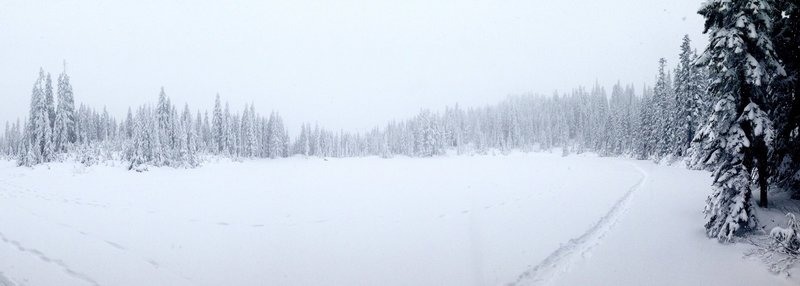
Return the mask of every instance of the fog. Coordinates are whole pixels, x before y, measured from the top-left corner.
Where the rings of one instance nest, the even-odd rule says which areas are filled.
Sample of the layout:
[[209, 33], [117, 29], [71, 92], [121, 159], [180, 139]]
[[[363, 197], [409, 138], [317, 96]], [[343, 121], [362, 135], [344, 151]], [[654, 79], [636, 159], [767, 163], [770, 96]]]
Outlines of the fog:
[[129, 106], [155, 102], [161, 86], [179, 107], [188, 102], [191, 108], [211, 109], [216, 92], [229, 101], [233, 110], [240, 111], [246, 103], [253, 103], [260, 112], [279, 111], [293, 132], [301, 122], [317, 122], [332, 129], [363, 130], [412, 115], [422, 108], [441, 109], [446, 105], [479, 106], [495, 102], [511, 94], [534, 93], [546, 94], [599, 83], [609, 88], [616, 81], [635, 84], [638, 89], [654, 81], [658, 57], [666, 57], [674, 65], [682, 36], [688, 33], [699, 50], [707, 40], [702, 33], [702, 18], [696, 13], [700, 0], [538, 1], [337, 1], [2, 1], [0, 11], [0, 122], [26, 116], [32, 87], [40, 66], [55, 76], [66, 68], [72, 80], [76, 101], [107, 110], [117, 116], [123, 116]]

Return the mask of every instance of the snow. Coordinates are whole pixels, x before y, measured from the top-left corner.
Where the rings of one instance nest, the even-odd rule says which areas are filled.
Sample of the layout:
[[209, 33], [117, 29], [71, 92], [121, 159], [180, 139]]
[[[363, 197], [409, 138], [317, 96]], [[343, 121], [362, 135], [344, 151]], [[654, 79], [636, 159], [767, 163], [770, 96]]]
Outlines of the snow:
[[649, 178], [624, 218], [592, 253], [590, 258], [574, 265], [571, 275], [553, 285], [769, 285], [797, 285], [797, 278], [788, 279], [768, 272], [765, 265], [756, 259], [744, 259], [745, 254], [754, 247], [746, 243], [722, 244], [706, 238], [701, 209], [707, 193], [708, 173], [677, 168], [638, 163], [649, 174]]
[[12, 161], [0, 161], [0, 285], [508, 285], [795, 285], [797, 281], [769, 273], [760, 261], [742, 258], [748, 244], [725, 245], [705, 237], [701, 210], [710, 186], [709, 173], [653, 164], [648, 162], [590, 156], [561, 156], [545, 153], [514, 153], [500, 156], [446, 156], [431, 158], [369, 158], [325, 159], [296, 157], [276, 160], [216, 161], [195, 169], [152, 168], [147, 172], [129, 172], [121, 163], [86, 167], [73, 163], [53, 163], [33, 168], [17, 168]]

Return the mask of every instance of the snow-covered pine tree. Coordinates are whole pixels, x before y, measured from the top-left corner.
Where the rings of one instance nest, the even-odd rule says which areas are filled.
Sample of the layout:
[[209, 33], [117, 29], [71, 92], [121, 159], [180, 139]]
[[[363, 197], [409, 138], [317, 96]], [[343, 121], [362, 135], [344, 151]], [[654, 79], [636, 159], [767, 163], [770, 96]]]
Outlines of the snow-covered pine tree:
[[128, 170], [136, 169], [147, 162], [147, 149], [146, 139], [147, 141], [145, 130], [146, 126], [144, 108], [140, 107], [137, 112], [137, 115], [133, 121], [132, 138], [130, 143], [126, 152], [126, 158], [129, 163]]
[[305, 124], [301, 124], [301, 129], [298, 138], [295, 142], [295, 154], [300, 154], [304, 156], [308, 156], [310, 147], [308, 135], [308, 129], [306, 124], [304, 123]]
[[608, 155], [608, 128], [609, 107], [608, 98], [605, 91], [605, 88], [602, 88], [600, 93], [592, 95], [589, 99], [589, 104], [587, 112], [586, 110], [588, 120], [590, 121], [586, 122], [592, 132], [590, 134], [590, 143], [587, 144], [591, 150], [599, 153], [603, 155]]
[[16, 158], [16, 152], [14, 146], [18, 144], [16, 141], [17, 134], [15, 129], [16, 125], [9, 123], [11, 122], [6, 122], [5, 127], [5, 131], [3, 135], [3, 143], [0, 149], [0, 155], [9, 158]]
[[188, 105], [188, 103], [184, 104], [184, 109], [182, 113], [180, 122], [184, 131], [178, 134], [184, 137], [186, 142], [186, 148], [185, 165], [190, 167], [194, 167], [198, 165], [198, 160], [197, 156], [198, 150], [197, 135], [195, 125], [193, 122], [192, 115]]
[[756, 224], [751, 203], [753, 185], [750, 174], [756, 174], [761, 205], [767, 207], [766, 181], [768, 177], [766, 168], [768, 147], [772, 138], [772, 122], [761, 106], [769, 101], [768, 87], [774, 76], [784, 74], [783, 68], [775, 56], [770, 37], [772, 22], [769, 17], [772, 12], [772, 1], [762, 0], [733, 1], [711, 0], [704, 3], [698, 12], [706, 18], [705, 31], [709, 35], [710, 43], [698, 62], [709, 68], [711, 83], [708, 89], [709, 96], [715, 101], [713, 112], [705, 126], [700, 129], [694, 141], [701, 145], [695, 151], [694, 157], [704, 165], [714, 166], [712, 189], [705, 210], [707, 221], [705, 225], [708, 236], [729, 242], [734, 236], [747, 231]]
[[[39, 138], [40, 146], [41, 162], [49, 162], [53, 159], [54, 153], [52, 126], [50, 119], [50, 107], [52, 104], [52, 83], [42, 69], [40, 69], [40, 76], [43, 80], [39, 81], [40, 98], [37, 107], [37, 114], [36, 133]], [[48, 104], [48, 95], [51, 102]]]
[[438, 142], [438, 131], [435, 125], [434, 119], [429, 110], [423, 110], [418, 117], [417, 122], [416, 141], [418, 146], [416, 147], [418, 156], [428, 157], [440, 154], [440, 142]]
[[163, 146], [167, 144], [166, 142], [161, 142], [161, 137], [159, 133], [157, 111], [147, 105], [144, 110], [145, 112], [143, 118], [145, 124], [142, 132], [145, 134], [147, 161], [157, 166], [162, 166], [167, 159], [165, 157], [169, 155], [165, 153], [166, 148]]
[[4, 131], [3, 136], [0, 136], [0, 157], [8, 156], [7, 155], [8, 149], [7, 147], [9, 143], [10, 133], [11, 131], [9, 122], [6, 122]]
[[276, 120], [278, 129], [281, 134], [279, 138], [279, 144], [281, 145], [280, 150], [280, 157], [289, 157], [289, 147], [291, 143], [291, 138], [289, 137], [289, 133], [280, 114], [276, 112]]
[[33, 129], [32, 124], [30, 120], [25, 120], [26, 124], [23, 130], [23, 136], [18, 148], [19, 149], [18, 158], [17, 162], [18, 166], [24, 166], [29, 167], [33, 165], [38, 163], [37, 160], [36, 148], [32, 145], [36, 144], [33, 140]]
[[185, 166], [189, 165], [190, 157], [190, 152], [188, 140], [188, 134], [187, 129], [183, 121], [179, 120], [173, 119], [174, 124], [174, 128], [176, 131], [177, 136], [175, 144], [176, 154], [174, 159], [173, 166]]
[[625, 114], [627, 106], [626, 106], [623, 89], [620, 83], [618, 82], [612, 87], [611, 97], [609, 101], [609, 114], [607, 118], [606, 131], [607, 140], [605, 153], [609, 155], [619, 155], [623, 153], [625, 136]]
[[125, 136], [128, 140], [129, 139], [133, 137], [134, 128], [135, 124], [133, 121], [133, 116], [131, 108], [129, 107], [127, 112], [126, 119], [124, 125], [124, 130]]
[[229, 106], [228, 102], [226, 102], [222, 121], [223, 125], [222, 130], [223, 135], [221, 139], [223, 140], [224, 144], [222, 152], [227, 155], [232, 155], [236, 154], [234, 147], [235, 143], [235, 134], [234, 122], [230, 112]]
[[242, 155], [243, 138], [244, 138], [241, 126], [241, 116], [237, 113], [233, 113], [231, 117], [231, 128], [232, 140], [233, 144], [231, 148], [233, 152], [235, 158], [239, 159]]
[[219, 94], [217, 94], [215, 99], [215, 103], [213, 113], [211, 130], [212, 132], [214, 154], [221, 154], [225, 148], [227, 143], [225, 137], [226, 136], [225, 129], [226, 125], [224, 121], [222, 108]]
[[[30, 111], [27, 125], [26, 126], [24, 144], [25, 154], [19, 157], [18, 165], [30, 166], [47, 161], [50, 157], [49, 151], [52, 151], [52, 133], [49, 124], [49, 116], [47, 112], [45, 98], [44, 99], [45, 75], [44, 70], [40, 68], [39, 76], [34, 85], [32, 91]], [[46, 141], [51, 141], [50, 145]]]
[[209, 123], [209, 119], [208, 112], [206, 111], [203, 116], [203, 124], [202, 128], [203, 132], [203, 140], [207, 151], [214, 153], [217, 152], [216, 149], [213, 137], [213, 133], [211, 128], [211, 124]]
[[309, 130], [311, 130], [310, 137], [310, 150], [311, 156], [318, 156], [318, 157], [322, 156], [321, 151], [320, 152], [321, 146], [320, 129], [318, 123], [315, 123], [313, 130], [309, 126]]
[[653, 155], [657, 141], [656, 133], [657, 127], [655, 111], [655, 106], [652, 89], [651, 89], [644, 85], [639, 116], [639, 129], [637, 133], [639, 134], [636, 153], [638, 159], [642, 160], [650, 158]]
[[99, 126], [99, 130], [98, 137], [99, 141], [103, 141], [107, 140], [110, 134], [109, 124], [110, 118], [110, 116], [107, 111], [107, 109], [104, 105], [102, 114], [100, 118]]
[[240, 129], [241, 127], [243, 137], [242, 148], [242, 157], [251, 157], [255, 155], [256, 151], [256, 143], [254, 126], [252, 124], [253, 122], [250, 117], [251, 116], [249, 107], [246, 104], [242, 114]]
[[249, 112], [250, 116], [250, 124], [253, 129], [253, 135], [252, 139], [253, 143], [253, 149], [252, 156], [257, 157], [262, 157], [262, 146], [264, 143], [262, 140], [262, 128], [259, 128], [259, 125], [262, 120], [260, 115], [256, 111], [253, 103], [251, 103]]
[[280, 156], [282, 145], [281, 138], [283, 135], [283, 130], [279, 130], [279, 128], [275, 112], [272, 112], [269, 117], [267, 124], [267, 136], [268, 140], [267, 145], [267, 156], [272, 159], [276, 158]]
[[693, 53], [691, 49], [689, 36], [685, 34], [680, 48], [679, 61], [675, 71], [675, 80], [674, 89], [676, 108], [674, 113], [675, 140], [673, 153], [678, 156], [683, 156], [688, 148], [694, 135], [696, 126], [693, 125], [696, 120], [693, 117], [693, 109], [696, 103], [694, 100], [698, 92], [696, 84], [692, 82], [696, 78], [695, 74], [697, 70], [692, 57]]
[[163, 161], [156, 164], [159, 165], [171, 165], [175, 149], [172, 139], [173, 137], [172, 131], [173, 127], [172, 117], [171, 119], [172, 107], [166, 95], [163, 87], [161, 87], [155, 112], [156, 113], [157, 131], [162, 150], [161, 151]]
[[635, 132], [639, 130], [639, 119], [641, 110], [641, 101], [635, 94], [634, 85], [627, 85], [624, 92], [623, 101], [624, 106], [623, 119], [623, 129], [622, 133], [624, 137], [624, 141], [623, 154], [633, 154], [636, 145], [635, 140], [639, 135]]
[[55, 121], [56, 113], [56, 108], [54, 98], [53, 90], [52, 81], [50, 73], [46, 74], [44, 94], [45, 108], [48, 116], [48, 120], [51, 124], [51, 128]]
[[655, 121], [656, 125], [654, 135], [656, 138], [656, 145], [654, 149], [655, 160], [657, 161], [670, 154], [674, 134], [673, 131], [673, 102], [669, 85], [670, 79], [666, 71], [666, 59], [662, 58], [659, 61], [658, 73], [653, 95], [654, 113]]
[[707, 93], [709, 81], [709, 77], [708, 68], [704, 66], [698, 65], [699, 56], [697, 54], [696, 50], [693, 50], [692, 55], [692, 61], [694, 70], [691, 74], [689, 81], [688, 93], [693, 95], [692, 98], [693, 103], [692, 114], [692, 125], [694, 128], [694, 132], [692, 136], [689, 140], [692, 140], [698, 129], [705, 124], [709, 117], [713, 108], [713, 103]]
[[43, 143], [42, 150], [42, 158], [43, 162], [52, 162], [55, 158], [55, 149], [54, 145], [52, 128], [50, 122], [48, 113], [46, 107], [42, 108], [41, 115], [41, 120], [39, 126], [43, 128], [42, 139]]
[[259, 143], [260, 141], [258, 135], [259, 131], [257, 129], [257, 123], [259, 115], [256, 113], [253, 102], [251, 103], [248, 111], [249, 116], [248, 119], [248, 124], [250, 128], [247, 132], [248, 132], [246, 137], [247, 143], [250, 147], [250, 157], [256, 157], [260, 155], [259, 149]]
[[201, 111], [197, 111], [195, 120], [194, 121], [193, 131], [196, 138], [195, 147], [198, 154], [206, 151], [206, 147], [205, 140], [206, 135], [203, 129], [203, 118], [200, 112]]
[[256, 120], [256, 129], [257, 131], [256, 136], [259, 143], [258, 146], [258, 157], [268, 157], [268, 127], [267, 118], [260, 116]]
[[64, 70], [59, 76], [58, 81], [58, 111], [62, 116], [62, 122], [60, 126], [65, 129], [66, 137], [66, 141], [70, 144], [75, 143], [77, 139], [75, 121], [75, 114], [74, 97], [69, 77]]

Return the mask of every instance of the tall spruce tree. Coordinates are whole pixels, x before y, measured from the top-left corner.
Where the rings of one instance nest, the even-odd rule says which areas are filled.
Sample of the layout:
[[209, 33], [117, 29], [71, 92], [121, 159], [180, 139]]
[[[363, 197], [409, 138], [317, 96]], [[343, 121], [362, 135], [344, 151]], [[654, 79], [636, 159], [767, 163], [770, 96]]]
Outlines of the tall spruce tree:
[[[767, 207], [767, 156], [772, 138], [772, 121], [762, 107], [766, 107], [772, 99], [768, 89], [774, 76], [784, 74], [783, 68], [777, 59], [770, 40], [772, 21], [769, 16], [773, 12], [772, 1], [762, 0], [733, 1], [719, 0], [709, 0], [700, 8], [699, 13], [705, 17], [705, 31], [709, 36], [709, 46], [698, 61], [709, 68], [711, 83], [708, 89], [709, 96], [715, 101], [713, 112], [708, 121], [695, 138], [701, 145], [697, 150], [696, 159], [704, 165], [714, 167], [712, 193], [708, 198], [705, 210], [707, 221], [705, 225], [708, 235], [723, 241], [729, 241], [736, 235], [745, 232], [755, 225], [751, 198], [753, 189], [758, 189], [760, 196], [759, 205]], [[755, 174], [756, 182], [751, 182], [751, 174]]]
[[655, 130], [654, 134], [656, 138], [654, 152], [657, 161], [671, 153], [672, 142], [674, 141], [673, 124], [673, 119], [674, 106], [670, 88], [670, 77], [666, 71], [666, 59], [662, 58], [659, 61], [657, 79], [654, 88], [653, 98], [655, 122]]
[[222, 136], [221, 140], [224, 142], [222, 151], [224, 154], [231, 155], [235, 154], [234, 146], [235, 144], [235, 134], [234, 121], [231, 115], [228, 102], [226, 102], [222, 122]]
[[674, 113], [675, 126], [675, 148], [673, 152], [678, 156], [683, 156], [689, 147], [695, 132], [693, 108], [696, 103], [693, 99], [695, 98], [697, 91], [697, 85], [692, 81], [697, 78], [693, 75], [698, 71], [696, 67], [693, 63], [692, 52], [688, 35], [685, 35], [681, 44], [678, 65], [675, 71], [674, 91], [676, 106]]
[[224, 149], [226, 143], [225, 138], [225, 122], [224, 124], [221, 102], [219, 94], [216, 94], [215, 102], [212, 119], [212, 135], [214, 150], [214, 154], [220, 154]]

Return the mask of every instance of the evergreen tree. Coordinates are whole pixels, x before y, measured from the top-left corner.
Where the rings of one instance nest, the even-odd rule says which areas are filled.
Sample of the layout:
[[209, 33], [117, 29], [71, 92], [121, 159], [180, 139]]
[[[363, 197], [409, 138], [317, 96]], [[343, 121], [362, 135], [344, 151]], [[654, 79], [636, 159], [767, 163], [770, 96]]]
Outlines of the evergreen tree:
[[203, 118], [200, 112], [201, 111], [197, 111], [196, 116], [194, 123], [194, 132], [196, 139], [196, 149], [198, 153], [202, 152], [207, 151], [206, 146], [206, 139], [207, 135], [203, 127]]
[[19, 157], [18, 165], [30, 166], [41, 163], [50, 161], [54, 151], [52, 143], [52, 130], [50, 127], [49, 116], [46, 105], [45, 92], [45, 74], [43, 69], [40, 69], [39, 76], [34, 85], [31, 98], [31, 105], [28, 122], [26, 126], [25, 137], [23, 147], [26, 150], [24, 155]]
[[221, 139], [225, 142], [222, 152], [228, 155], [234, 155], [236, 150], [234, 149], [235, 141], [235, 133], [234, 122], [229, 109], [229, 105], [226, 101], [222, 123], [224, 124], [222, 131], [223, 135]]
[[214, 147], [214, 154], [220, 154], [224, 150], [227, 142], [225, 138], [226, 134], [225, 129], [226, 124], [225, 123], [223, 117], [222, 109], [219, 94], [216, 95], [216, 96], [212, 122], [212, 135]]
[[53, 92], [52, 82], [50, 73], [47, 73], [45, 83], [44, 95], [45, 97], [45, 108], [48, 116], [48, 120], [51, 124], [51, 129], [55, 121], [56, 113], [54, 97]]
[[659, 61], [658, 73], [653, 95], [654, 113], [656, 126], [655, 127], [654, 136], [656, 136], [656, 144], [654, 152], [656, 161], [670, 154], [674, 134], [673, 129], [673, 101], [671, 96], [671, 92], [669, 84], [670, 80], [668, 75], [665, 71], [666, 63], [666, 59], [662, 58]]
[[676, 107], [674, 119], [675, 119], [675, 134], [676, 140], [674, 153], [678, 156], [683, 156], [688, 148], [694, 135], [697, 121], [694, 117], [694, 109], [697, 103], [696, 99], [701, 91], [699, 85], [695, 80], [699, 79], [696, 75], [699, 71], [693, 62], [693, 53], [691, 49], [689, 36], [685, 35], [682, 43], [678, 66], [675, 72], [675, 87]]
[[129, 107], [128, 109], [126, 118], [125, 123], [125, 134], [126, 138], [132, 138], [133, 136], [135, 123], [133, 121], [133, 116], [131, 108]]
[[658, 126], [657, 122], [656, 107], [655, 101], [652, 90], [644, 86], [643, 90], [641, 111], [639, 115], [639, 130], [640, 138], [638, 139], [637, 150], [637, 158], [643, 160], [652, 156], [655, 151], [658, 139], [656, 130]]
[[243, 136], [242, 145], [243, 152], [243, 156], [248, 157], [255, 157], [258, 152], [256, 137], [256, 133], [254, 124], [255, 122], [255, 114], [251, 114], [251, 110], [246, 104], [245, 106], [241, 121], [241, 127]]
[[440, 154], [440, 143], [438, 140], [438, 132], [431, 114], [428, 110], [424, 110], [418, 117], [416, 127], [416, 145], [417, 155], [429, 157]]
[[273, 159], [280, 156], [282, 145], [281, 141], [283, 134], [283, 130], [279, 130], [276, 115], [273, 111], [268, 119], [267, 128], [267, 136], [268, 140], [267, 145], [267, 156]]
[[[772, 22], [769, 17], [772, 10], [771, 1], [761, 0], [734, 1], [710, 0], [701, 7], [699, 13], [706, 18], [705, 32], [709, 34], [710, 43], [698, 62], [709, 68], [711, 83], [707, 91], [715, 102], [713, 112], [707, 123], [694, 139], [700, 145], [696, 150], [695, 158], [702, 164], [714, 168], [712, 190], [705, 211], [707, 218], [706, 229], [709, 236], [725, 241], [752, 228], [755, 224], [751, 206], [752, 188], [758, 189], [760, 196], [759, 205], [767, 207], [767, 156], [772, 137], [772, 122], [763, 108], [772, 99], [768, 89], [774, 75], [785, 74], [773, 51], [770, 36]], [[757, 184], [753, 187], [750, 174], [755, 174]]]
[[280, 144], [280, 155], [278, 156], [284, 157], [288, 157], [289, 153], [290, 139], [288, 131], [286, 129], [282, 119], [280, 115], [276, 113], [276, 121], [277, 129], [280, 131], [278, 143]]
[[128, 145], [128, 149], [126, 152], [127, 159], [129, 162], [129, 170], [139, 167], [147, 162], [147, 147], [146, 140], [147, 140], [145, 131], [146, 125], [144, 111], [143, 107], [138, 109], [136, 118], [133, 122], [133, 128], [131, 144]]

